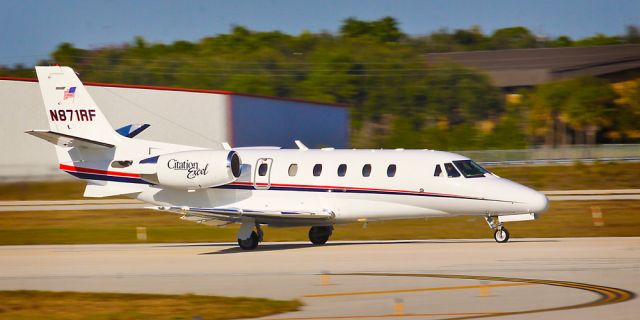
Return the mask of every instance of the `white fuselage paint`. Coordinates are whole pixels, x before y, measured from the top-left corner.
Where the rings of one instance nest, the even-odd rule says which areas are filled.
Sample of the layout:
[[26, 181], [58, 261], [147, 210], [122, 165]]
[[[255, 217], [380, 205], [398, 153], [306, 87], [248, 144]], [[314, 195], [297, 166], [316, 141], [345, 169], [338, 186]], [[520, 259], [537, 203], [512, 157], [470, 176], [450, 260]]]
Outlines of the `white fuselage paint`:
[[[434, 176], [435, 167], [456, 160], [467, 160], [468, 158], [452, 153], [428, 150], [303, 150], [243, 149], [236, 150], [242, 161], [242, 175], [232, 184], [190, 192], [150, 186], [138, 195], [138, 199], [161, 206], [214, 207], [234, 207], [270, 211], [327, 211], [335, 213], [335, 223], [348, 222], [462, 215], [495, 216], [543, 212], [547, 206], [547, 198], [539, 192], [492, 174], [477, 178], [447, 177], [446, 172], [439, 177]], [[387, 167], [393, 164], [397, 166], [395, 176], [387, 177]], [[365, 164], [371, 164], [371, 176], [364, 177], [362, 171]], [[342, 163], [348, 167], [343, 177], [338, 176], [338, 168]], [[322, 164], [322, 173], [315, 177], [313, 171], [316, 164]], [[263, 177], [259, 175], [259, 167], [264, 162], [268, 167]], [[289, 167], [293, 164], [297, 165], [296, 175], [289, 175]]]

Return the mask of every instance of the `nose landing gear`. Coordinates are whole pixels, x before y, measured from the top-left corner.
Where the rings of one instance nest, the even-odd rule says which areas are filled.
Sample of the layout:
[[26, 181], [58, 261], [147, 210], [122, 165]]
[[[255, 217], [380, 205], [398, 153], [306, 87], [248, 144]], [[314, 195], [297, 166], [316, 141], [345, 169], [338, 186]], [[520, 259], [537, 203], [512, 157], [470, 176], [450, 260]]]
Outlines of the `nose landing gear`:
[[494, 234], [494, 238], [496, 242], [501, 243], [505, 243], [509, 241], [510, 235], [508, 231], [503, 225], [504, 224], [500, 222], [499, 223], [497, 218], [493, 216], [486, 216], [485, 219], [492, 230], [495, 230]]

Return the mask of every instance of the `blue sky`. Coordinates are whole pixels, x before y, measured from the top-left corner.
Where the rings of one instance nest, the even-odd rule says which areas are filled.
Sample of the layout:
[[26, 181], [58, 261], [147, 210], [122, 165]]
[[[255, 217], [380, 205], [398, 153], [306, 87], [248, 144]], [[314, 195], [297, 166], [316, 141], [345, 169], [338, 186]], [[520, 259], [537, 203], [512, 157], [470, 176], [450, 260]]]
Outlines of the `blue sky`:
[[528, 1], [506, 0], [437, 0], [432, 1], [404, 0], [266, 0], [262, 1], [232, 0], [185, 0], [179, 1], [157, 0], [113, 0], [54, 1], [48, 0], [0, 0], [0, 21], [3, 27], [0, 33], [0, 64], [9, 65], [17, 63], [31, 64], [48, 56], [60, 42], [70, 42], [80, 48], [93, 48], [132, 41], [137, 34], [152, 42], [172, 42], [176, 40], [197, 40], [205, 36], [228, 32], [234, 24], [261, 31], [279, 30], [291, 34], [297, 34], [305, 30], [315, 32], [324, 30], [335, 32], [345, 18], [353, 16], [363, 20], [377, 19], [384, 16], [393, 16], [398, 20], [403, 31], [412, 35], [427, 34], [443, 27], [451, 30], [479, 25], [486, 34], [498, 28], [520, 25], [526, 26], [537, 34], [553, 36], [564, 35], [579, 38], [601, 33], [612, 35], [625, 33], [625, 26], [631, 24], [640, 25], [640, 0], [543, 0]]

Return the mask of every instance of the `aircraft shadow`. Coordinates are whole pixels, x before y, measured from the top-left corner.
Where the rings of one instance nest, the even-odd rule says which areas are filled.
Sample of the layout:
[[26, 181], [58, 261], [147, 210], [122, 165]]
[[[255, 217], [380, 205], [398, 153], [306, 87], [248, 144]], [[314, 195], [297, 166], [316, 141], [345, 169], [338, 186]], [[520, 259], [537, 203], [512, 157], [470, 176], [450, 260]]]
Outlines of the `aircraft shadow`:
[[[297, 249], [323, 247], [362, 245], [398, 244], [441, 244], [464, 243], [492, 243], [486, 240], [409, 240], [387, 241], [342, 242], [329, 242], [321, 246], [317, 246], [310, 243], [294, 242], [296, 243], [272, 243], [268, 242], [262, 243], [254, 250], [244, 250], [231, 243], [197, 244], [172, 245], [164, 247], [213, 247], [228, 246], [232, 245], [232, 247], [217, 251], [201, 253], [198, 255], [232, 254], [241, 253], [262, 252]], [[509, 243], [530, 243], [557, 242], [560, 240], [550, 239], [524, 239], [520, 240], [513, 240]]]

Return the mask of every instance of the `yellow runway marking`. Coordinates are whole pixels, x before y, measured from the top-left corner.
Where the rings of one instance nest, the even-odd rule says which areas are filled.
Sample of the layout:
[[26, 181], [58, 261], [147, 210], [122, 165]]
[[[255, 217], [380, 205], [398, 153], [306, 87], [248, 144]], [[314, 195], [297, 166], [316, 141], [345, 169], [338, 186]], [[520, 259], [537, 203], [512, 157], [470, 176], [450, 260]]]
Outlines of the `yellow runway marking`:
[[391, 277], [419, 277], [438, 278], [512, 282], [505, 284], [500, 284], [465, 286], [451, 287], [390, 290], [382, 291], [369, 291], [345, 293], [336, 293], [307, 295], [303, 297], [310, 298], [367, 294], [395, 293], [445, 290], [466, 289], [493, 286], [517, 286], [537, 284], [569, 288], [596, 293], [599, 297], [595, 300], [588, 302], [573, 305], [516, 311], [500, 312], [481, 312], [417, 314], [412, 313], [402, 314], [347, 315], [337, 316], [304, 317], [296, 318], [272, 318], [272, 320], [304, 320], [317, 319], [321, 320], [336, 319], [359, 319], [401, 317], [447, 317], [442, 319], [452, 320], [473, 319], [547, 312], [585, 308], [619, 303], [631, 300], [637, 297], [635, 293], [627, 290], [584, 283], [550, 280], [484, 276], [460, 275], [434, 274], [406, 274], [384, 273], [338, 273], [333, 276], [368, 276]]
[[410, 313], [404, 314], [389, 314], [367, 315], [357, 315], [341, 316], [311, 317], [289, 318], [269, 318], [269, 320], [310, 320], [314, 319], [318, 320], [329, 319], [356, 319], [377, 318], [400, 317], [428, 317], [451, 316], [472, 316], [476, 315], [481, 316], [499, 316], [503, 313], [489, 313], [485, 312], [481, 313], [467, 312], [469, 313], [460, 312], [462, 313], [436, 313], [414, 314]]
[[374, 291], [347, 292], [339, 293], [315, 294], [305, 295], [302, 297], [309, 298], [331, 297], [338, 296], [368, 295], [381, 294], [404, 293], [432, 291], [458, 290], [465, 289], [478, 289], [486, 287], [505, 287], [522, 286], [533, 285], [529, 283], [508, 283], [504, 284], [498, 284], [476, 285], [441, 287], [418, 288], [412, 289], [398, 289], [394, 290]]

